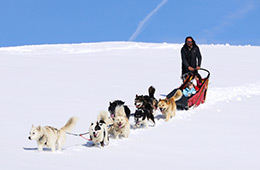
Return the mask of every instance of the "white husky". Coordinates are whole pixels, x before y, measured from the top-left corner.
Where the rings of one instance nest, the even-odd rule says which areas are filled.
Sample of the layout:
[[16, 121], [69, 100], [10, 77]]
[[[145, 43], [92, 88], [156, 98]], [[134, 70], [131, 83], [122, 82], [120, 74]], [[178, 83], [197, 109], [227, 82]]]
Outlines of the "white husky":
[[44, 146], [51, 148], [52, 152], [56, 151], [56, 144], [59, 151], [60, 150], [61, 150], [64, 143], [65, 143], [66, 137], [66, 132], [70, 132], [76, 123], [77, 119], [76, 117], [71, 117], [68, 121], [65, 126], [64, 126], [60, 129], [59, 130], [53, 127], [49, 126], [42, 127], [40, 126], [35, 127], [37, 126], [32, 125], [30, 132], [29, 140], [36, 140], [37, 142], [38, 147], [38, 151], [42, 151]]
[[124, 136], [122, 137], [128, 138], [130, 131], [130, 124], [127, 117], [123, 106], [117, 106], [115, 110], [115, 115], [113, 127], [114, 127], [114, 133], [115, 139], [118, 139], [119, 136]]

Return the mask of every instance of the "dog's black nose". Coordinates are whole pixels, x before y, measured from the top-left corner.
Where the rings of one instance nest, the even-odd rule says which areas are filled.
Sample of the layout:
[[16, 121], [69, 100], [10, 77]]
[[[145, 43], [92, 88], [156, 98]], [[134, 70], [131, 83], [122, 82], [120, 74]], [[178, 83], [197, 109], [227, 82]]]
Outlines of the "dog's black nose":
[[28, 139], [31, 140], [31, 137], [29, 135]]

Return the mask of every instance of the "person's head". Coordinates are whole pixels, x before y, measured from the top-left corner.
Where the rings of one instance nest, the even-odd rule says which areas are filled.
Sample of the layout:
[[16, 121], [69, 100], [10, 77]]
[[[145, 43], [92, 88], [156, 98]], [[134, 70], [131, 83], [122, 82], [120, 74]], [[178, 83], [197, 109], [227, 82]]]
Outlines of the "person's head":
[[186, 37], [185, 41], [185, 45], [188, 45], [186, 46], [191, 47], [196, 44], [194, 40], [191, 36], [187, 36], [189, 37]]
[[192, 82], [188, 82], [186, 87], [191, 90], [193, 87], [194, 89], [194, 84]]

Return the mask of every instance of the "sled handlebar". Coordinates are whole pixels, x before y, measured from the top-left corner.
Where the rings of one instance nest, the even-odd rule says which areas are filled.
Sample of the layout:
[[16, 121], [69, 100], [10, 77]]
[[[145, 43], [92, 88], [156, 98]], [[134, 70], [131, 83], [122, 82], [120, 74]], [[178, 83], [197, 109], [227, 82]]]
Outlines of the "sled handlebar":
[[198, 69], [204, 71], [208, 73], [207, 78], [209, 78], [210, 74], [210, 72], [206, 69], [202, 68]]
[[[206, 78], [209, 78], [210, 74], [210, 73], [207, 69], [201, 68], [198, 70], [196, 71], [200, 71], [199, 70], [207, 72], [208, 76], [207, 74]], [[193, 75], [193, 72], [191, 71], [188, 72], [183, 75], [191, 75], [189, 74]]]

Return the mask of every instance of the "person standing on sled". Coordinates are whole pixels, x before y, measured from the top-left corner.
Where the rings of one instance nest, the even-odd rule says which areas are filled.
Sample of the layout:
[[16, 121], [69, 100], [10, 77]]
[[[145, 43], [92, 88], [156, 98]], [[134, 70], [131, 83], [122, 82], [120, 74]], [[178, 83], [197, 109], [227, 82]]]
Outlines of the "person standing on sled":
[[184, 81], [185, 79], [185, 74], [191, 72], [198, 73], [197, 70], [199, 70], [201, 65], [202, 57], [199, 48], [196, 44], [194, 40], [191, 36], [187, 36], [185, 40], [185, 43], [181, 50], [182, 68], [182, 75], [181, 77]]

